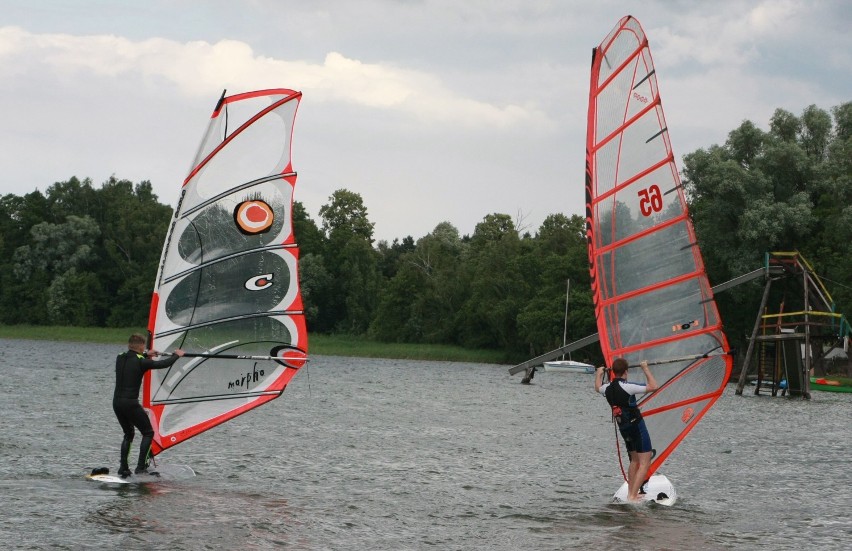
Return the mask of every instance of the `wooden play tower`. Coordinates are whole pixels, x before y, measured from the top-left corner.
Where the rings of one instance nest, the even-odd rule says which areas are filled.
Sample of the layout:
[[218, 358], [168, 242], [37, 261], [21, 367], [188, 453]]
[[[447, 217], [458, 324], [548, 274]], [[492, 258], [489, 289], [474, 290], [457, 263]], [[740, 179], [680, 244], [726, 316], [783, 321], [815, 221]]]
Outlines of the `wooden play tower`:
[[810, 379], [813, 369], [832, 348], [843, 344], [850, 332], [849, 324], [842, 314], [837, 313], [831, 296], [810, 264], [797, 252], [773, 252], [766, 255], [766, 283], [760, 307], [739, 377], [736, 394], [741, 395], [746, 384], [749, 372], [756, 372], [755, 395], [768, 390], [774, 397], [778, 393], [810, 399]]

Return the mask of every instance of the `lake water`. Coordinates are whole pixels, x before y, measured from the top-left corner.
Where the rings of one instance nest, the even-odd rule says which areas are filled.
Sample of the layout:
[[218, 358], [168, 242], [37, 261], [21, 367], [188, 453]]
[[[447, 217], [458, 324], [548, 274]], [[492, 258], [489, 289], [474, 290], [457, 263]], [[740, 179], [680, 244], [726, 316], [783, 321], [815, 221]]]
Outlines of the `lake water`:
[[507, 366], [315, 356], [279, 399], [160, 455], [162, 463], [190, 465], [198, 474], [192, 479], [116, 487], [84, 480], [92, 467], [116, 467], [121, 434], [111, 408], [114, 357], [122, 347], [0, 339], [0, 546], [4, 549], [220, 549], [375, 550], [738, 549], [849, 549], [852, 532], [851, 394], [815, 393], [812, 400], [734, 394], [733, 384], [662, 468], [680, 494], [675, 507], [614, 505], [609, 500], [622, 481], [613, 445], [614, 434], [605, 401], [593, 392], [590, 375], [539, 373], [530, 386], [507, 374]]

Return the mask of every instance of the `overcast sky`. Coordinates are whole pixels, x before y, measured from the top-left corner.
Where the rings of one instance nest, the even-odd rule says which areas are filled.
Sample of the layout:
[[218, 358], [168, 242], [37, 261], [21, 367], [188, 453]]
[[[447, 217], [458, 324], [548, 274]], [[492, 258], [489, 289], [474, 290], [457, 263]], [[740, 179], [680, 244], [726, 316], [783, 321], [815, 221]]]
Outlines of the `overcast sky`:
[[217, 99], [226, 87], [229, 94], [270, 87], [292, 88], [305, 93], [296, 120], [292, 159], [299, 176], [296, 194], [319, 224], [318, 210], [335, 190], [345, 188], [363, 196], [378, 239], [422, 237], [444, 220], [468, 235], [488, 213], [508, 213], [534, 233], [548, 213], [582, 214], [585, 132], [591, 51], [625, 14], [637, 17], [648, 35], [676, 157], [726, 140], [727, 133], [748, 118], [764, 129], [776, 107], [798, 114], [811, 103], [825, 110], [852, 99], [852, 7], [849, 2], [789, 0], [739, 1], [334, 0], [324, 1], [256, 0], [0, 0], [0, 98], [6, 110], [0, 130], [0, 192], [21, 195], [73, 177], [90, 178], [97, 187], [112, 175], [136, 182], [150, 179], [161, 202], [173, 204]]

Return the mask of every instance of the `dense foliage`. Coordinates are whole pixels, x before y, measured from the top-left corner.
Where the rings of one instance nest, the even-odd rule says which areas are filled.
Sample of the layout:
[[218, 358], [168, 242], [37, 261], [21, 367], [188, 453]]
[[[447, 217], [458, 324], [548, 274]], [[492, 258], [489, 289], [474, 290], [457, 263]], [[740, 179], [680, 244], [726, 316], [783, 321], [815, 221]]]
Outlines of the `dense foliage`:
[[[770, 121], [768, 133], [761, 130], [748, 120], [730, 133], [725, 144], [699, 150], [684, 156], [683, 179], [691, 203], [690, 208], [711, 282], [718, 283], [760, 267], [766, 252], [798, 250], [811, 264], [831, 292], [837, 311], [852, 316], [852, 170], [852, 103], [847, 102], [827, 112], [812, 105], [806, 108], [800, 117], [781, 109], [776, 110]], [[745, 347], [760, 303], [762, 281], [732, 289], [717, 296], [729, 339], [735, 347]], [[794, 292], [784, 297], [774, 297], [774, 305], [786, 298], [788, 312], [801, 307]], [[775, 292], [784, 293], [784, 287]]]
[[152, 287], [163, 242], [172, 209], [159, 203], [148, 181], [134, 185], [128, 181], [111, 178], [96, 190], [89, 180], [72, 179], [54, 184], [43, 194], [37, 190], [21, 197], [10, 194], [0, 198], [0, 321], [5, 324], [33, 324], [119, 326], [145, 326]]
[[[319, 225], [297, 201], [294, 206], [294, 228], [301, 247], [300, 270], [309, 329], [313, 332], [356, 335], [387, 342], [440, 343], [502, 350], [509, 359], [520, 359], [555, 349], [562, 343], [566, 281], [570, 281], [568, 341], [595, 333], [583, 218], [551, 214], [533, 234], [523, 232], [508, 214], [487, 214], [471, 234], [462, 236], [450, 222], [439, 222], [432, 232], [416, 240], [411, 237], [375, 243], [367, 209], [358, 193], [340, 188], [320, 210]], [[711, 282], [719, 283], [762, 266], [766, 250], [800, 250], [830, 286], [840, 312], [852, 312], [852, 112], [852, 102], [827, 112], [811, 105], [800, 116], [778, 109], [765, 133], [748, 120], [730, 133], [726, 143], [686, 154], [683, 165], [684, 182]], [[23, 196], [5, 195], [0, 200], [0, 323], [86, 326], [144, 326], [161, 247], [172, 209], [159, 203], [148, 181], [137, 184], [111, 178], [96, 189], [90, 181], [73, 178]], [[730, 339], [739, 346], [753, 323], [762, 288], [760, 283], [739, 287], [717, 296]], [[598, 351], [590, 347], [574, 357], [596, 362]]]

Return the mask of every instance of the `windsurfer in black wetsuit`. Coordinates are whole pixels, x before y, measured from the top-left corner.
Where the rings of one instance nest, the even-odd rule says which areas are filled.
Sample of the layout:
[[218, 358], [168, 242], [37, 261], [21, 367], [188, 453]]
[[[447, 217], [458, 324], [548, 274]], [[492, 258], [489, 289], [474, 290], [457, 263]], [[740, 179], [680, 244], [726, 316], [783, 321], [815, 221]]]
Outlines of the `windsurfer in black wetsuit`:
[[130, 448], [134, 435], [134, 427], [138, 428], [143, 435], [135, 474], [147, 473], [148, 459], [154, 432], [147, 414], [137, 399], [144, 374], [147, 370], [166, 368], [174, 364], [184, 354], [183, 350], [176, 349], [171, 356], [159, 361], [152, 360], [148, 356], [159, 355], [155, 350], [146, 355], [144, 352], [146, 341], [142, 335], [134, 334], [129, 339], [129, 350], [117, 356], [116, 363], [116, 383], [113, 402], [113, 408], [124, 433], [121, 449], [119, 476], [126, 477], [131, 474], [128, 463]]
[[630, 458], [628, 473], [628, 501], [638, 501], [640, 487], [644, 482], [653, 454], [650, 437], [636, 402], [636, 396], [657, 390], [658, 386], [645, 360], [639, 364], [646, 378], [646, 384], [631, 383], [625, 380], [628, 367], [627, 361], [622, 358], [616, 358], [612, 365], [613, 380], [606, 384], [602, 384], [604, 367], [597, 367], [595, 375], [595, 390], [605, 396], [612, 409]]

